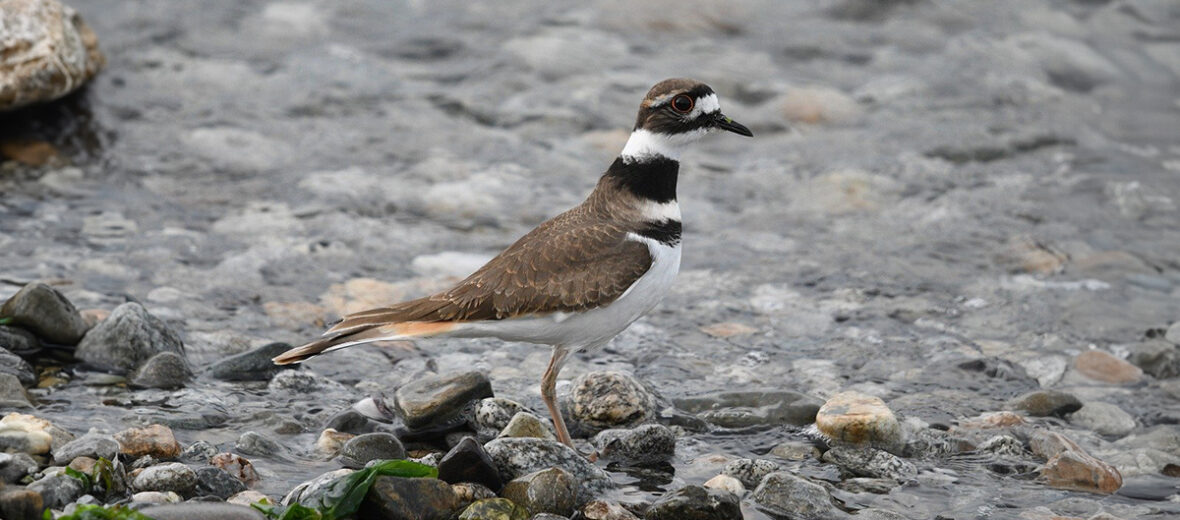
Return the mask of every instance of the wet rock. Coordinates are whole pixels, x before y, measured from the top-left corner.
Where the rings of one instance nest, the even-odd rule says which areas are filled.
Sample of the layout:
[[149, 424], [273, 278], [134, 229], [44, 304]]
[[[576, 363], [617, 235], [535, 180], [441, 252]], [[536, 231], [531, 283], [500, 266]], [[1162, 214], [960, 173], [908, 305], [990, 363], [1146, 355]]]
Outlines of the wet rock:
[[1112, 384], [1125, 384], [1137, 382], [1142, 378], [1143, 373], [1141, 369], [1106, 352], [1095, 350], [1089, 350], [1075, 357], [1074, 366], [1078, 372], [1091, 379]]
[[522, 411], [513, 416], [513, 417], [497, 437], [527, 437], [556, 440], [556, 437], [547, 424], [539, 418], [531, 413]]
[[55, 463], [60, 465], [68, 463], [78, 457], [102, 458], [113, 460], [120, 452], [120, 446], [113, 436], [92, 432], [75, 439], [57, 449], [53, 453]]
[[177, 458], [181, 453], [181, 447], [169, 427], [158, 424], [153, 424], [142, 428], [133, 428], [116, 433], [114, 437], [119, 443], [121, 453], [130, 458], [136, 458], [147, 455], [164, 460]]
[[496, 497], [496, 493], [484, 485], [472, 482], [452, 483], [452, 488], [459, 500], [460, 505], [459, 510], [464, 509], [471, 504], [479, 500]]
[[835, 507], [828, 492], [821, 486], [787, 472], [777, 472], [767, 475], [752, 494], [753, 500], [770, 514], [805, 520], [823, 520], [844, 518], [848, 516]]
[[11, 520], [41, 520], [45, 505], [42, 496], [34, 490], [26, 488], [8, 488], [0, 490], [0, 518]]
[[139, 511], [154, 520], [206, 520], [210, 519], [225, 520], [265, 520], [265, 516], [258, 511], [250, 507], [239, 505], [210, 502], [188, 502], [180, 504], [155, 506], [145, 508]]
[[210, 459], [209, 463], [214, 466], [222, 469], [231, 475], [239, 479], [248, 486], [251, 486], [259, 480], [259, 476], [253, 465], [250, 461], [239, 455], [231, 453], [221, 453]]
[[308, 370], [284, 370], [273, 376], [267, 386], [268, 391], [281, 395], [293, 393], [304, 394], [327, 391], [342, 391], [346, 388], [342, 384]]
[[1180, 345], [1180, 320], [1171, 324], [1165, 332], [1164, 339], [1176, 345]]
[[18, 481], [28, 475], [35, 473], [39, 468], [39, 464], [29, 454], [22, 452], [14, 453], [0, 453], [0, 483], [13, 483]]
[[355, 434], [339, 432], [331, 427], [323, 430], [317, 440], [315, 445], [317, 453], [331, 457], [336, 456], [347, 441], [357, 436]]
[[338, 413], [329, 419], [324, 425], [324, 429], [333, 429], [339, 432], [357, 435], [373, 431], [373, 424], [367, 416], [359, 411], [351, 408]]
[[1082, 408], [1070, 415], [1068, 419], [1070, 423], [1081, 428], [1087, 429], [1104, 436], [1121, 437], [1130, 433], [1136, 428], [1136, 421], [1132, 416], [1114, 404], [1092, 401], [1084, 404]]
[[907, 516], [893, 511], [873, 508], [858, 510], [855, 516], [856, 520], [909, 520]]
[[575, 478], [568, 472], [560, 468], [554, 467], [518, 477], [507, 483], [499, 494], [533, 513], [548, 513], [562, 515], [572, 514], [578, 490]]
[[15, 375], [4, 373], [0, 373], [0, 408], [29, 408], [33, 407], [19, 378]]
[[1050, 458], [1041, 469], [1040, 473], [1049, 486], [1056, 488], [1104, 494], [1109, 494], [1118, 490], [1122, 485], [1122, 478], [1118, 470], [1103, 462], [1085, 453], [1071, 450], [1066, 450]]
[[109, 317], [98, 324], [83, 337], [76, 350], [75, 356], [86, 363], [103, 369], [124, 372], [131, 372], [142, 363], [160, 352], [171, 352], [184, 357], [184, 347], [175, 331], [158, 318], [151, 314], [141, 304], [130, 302], [121, 305], [114, 309]]
[[420, 478], [403, 478], [387, 476], [378, 476], [359, 510], [359, 518], [392, 518], [412, 520], [449, 520], [459, 505], [458, 499], [450, 485], [438, 479]]
[[489, 440], [497, 435], [506, 428], [508, 424], [517, 413], [527, 411], [523, 405], [512, 400], [496, 397], [484, 398], [475, 406], [470, 424], [482, 436]]
[[836, 446], [824, 453], [822, 460], [839, 466], [843, 471], [859, 477], [880, 478], [888, 478], [900, 481], [906, 481], [915, 478], [917, 474], [917, 468], [911, 463], [887, 452], [871, 448], [857, 448], [842, 446]]
[[580, 482], [580, 497], [587, 496], [609, 485], [609, 478], [603, 470], [591, 464], [571, 448], [555, 441], [532, 438], [498, 438], [486, 444], [485, 449], [499, 471], [501, 478], [508, 480], [536, 471], [553, 467], [559, 467], [569, 472]]
[[241, 435], [235, 444], [234, 449], [242, 454], [256, 456], [273, 456], [273, 455], [286, 452], [286, 449], [275, 440], [253, 431], [247, 431]]
[[472, 371], [458, 374], [425, 377], [402, 386], [396, 392], [395, 401], [398, 412], [408, 428], [419, 429], [445, 422], [455, 417], [471, 401], [492, 396], [492, 388], [487, 376], [479, 372]]
[[616, 503], [599, 500], [593, 500], [583, 505], [580, 511], [583, 519], [588, 520], [638, 520], [636, 516], [626, 509]]
[[[12, 323], [33, 332], [37, 337], [48, 342], [66, 345], [76, 345], [87, 332], [88, 327], [76, 308], [57, 290], [44, 283], [35, 282], [27, 285], [6, 301], [0, 308], [0, 318], [12, 318]], [[4, 104], [3, 81], [0, 81], [0, 111]], [[0, 70], [5, 67], [0, 62]]]
[[799, 441], [787, 441], [777, 445], [771, 449], [770, 454], [771, 455], [792, 461], [812, 460], [819, 459], [822, 454], [820, 450], [813, 444], [809, 442]]
[[970, 418], [959, 421], [957, 429], [976, 429], [980, 430], [1006, 428], [1024, 425], [1028, 423], [1021, 415], [1007, 411], [1001, 411], [999, 412], [991, 412], [985, 413], [973, 418]]
[[663, 495], [653, 503], [644, 516], [644, 520], [739, 520], [743, 518], [737, 495], [724, 491], [714, 490], [699, 486], [690, 485]]
[[1129, 351], [1128, 361], [1138, 367], [1144, 372], [1158, 379], [1174, 378], [1180, 375], [1180, 346], [1175, 345], [1168, 341], [1158, 340], [1153, 340], [1130, 346]]
[[1018, 457], [1024, 454], [1023, 443], [1018, 439], [1010, 435], [996, 435], [985, 440], [976, 447], [978, 451], [1001, 456]]
[[41, 349], [40, 341], [34, 335], [27, 331], [17, 327], [0, 325], [0, 346], [18, 356], [31, 354]]
[[759, 425], [780, 425], [785, 424], [801, 426], [814, 422], [816, 414], [823, 403], [817, 399], [797, 392], [774, 390], [761, 391], [721, 392], [688, 398], [677, 399], [675, 403], [678, 408], [691, 413], [697, 413], [701, 418], [714, 425], [729, 428], [740, 428]]
[[459, 516], [459, 520], [529, 520], [530, 516], [529, 511], [523, 507], [506, 498], [490, 498], [479, 500], [466, 507]]
[[105, 65], [105, 59], [98, 47], [97, 37], [75, 10], [54, 0], [7, 0], [0, 12], [0, 25], [8, 28], [2, 42], [5, 52], [0, 65], [0, 111], [10, 110], [31, 104], [57, 99], [73, 91], [90, 79]]
[[32, 366], [28, 364], [25, 360], [3, 347], [3, 343], [0, 343], [0, 375], [8, 374], [14, 376], [22, 386], [31, 386], [37, 384], [37, 378]]
[[647, 464], [669, 460], [675, 455], [676, 437], [672, 430], [660, 424], [645, 424], [632, 429], [612, 429], [601, 431], [593, 438], [592, 443], [597, 449], [599, 457], [604, 460], [629, 464]]
[[746, 491], [746, 487], [737, 479], [731, 476], [724, 474], [718, 474], [704, 483], [702, 487], [729, 492], [740, 498]]
[[45, 420], [29, 415], [14, 413], [9, 413], [0, 420], [0, 451], [7, 452], [19, 452], [34, 455], [47, 454], [74, 439], [73, 435]]
[[503, 485], [503, 481], [495, 464], [482, 445], [472, 438], [468, 437], [461, 441], [454, 447], [439, 461], [438, 466], [439, 471], [438, 478], [444, 481], [452, 483], [469, 482], [479, 483], [494, 491], [499, 491]]
[[1050, 416], [1063, 417], [1067, 414], [1075, 412], [1082, 407], [1082, 403], [1074, 395], [1064, 392], [1053, 390], [1038, 390], [1014, 398], [1006, 405], [1009, 409], [1025, 411], [1031, 416], [1039, 417]]
[[209, 463], [213, 456], [217, 455], [219, 451], [217, 447], [207, 441], [202, 440], [198, 440], [184, 449], [180, 456], [183, 460], [205, 464]]
[[590, 434], [609, 428], [624, 428], [634, 426], [650, 420], [655, 414], [655, 398], [641, 383], [631, 376], [620, 372], [587, 372], [574, 380], [567, 402], [570, 418], [578, 428]]
[[280, 501], [282, 504], [301, 503], [314, 503], [325, 495], [327, 489], [335, 480], [355, 472], [351, 469], [343, 468], [342, 469], [331, 471], [321, 474], [316, 477], [301, 483], [296, 486]]
[[270, 379], [276, 374], [284, 370], [297, 369], [298, 365], [276, 365], [272, 359], [293, 347], [286, 343], [277, 342], [264, 345], [220, 360], [209, 367], [208, 372], [213, 378], [226, 381], [265, 381]]
[[193, 496], [214, 496], [224, 500], [247, 489], [246, 485], [238, 478], [217, 467], [207, 466], [199, 468], [195, 471], [197, 482], [193, 492]]
[[340, 461], [343, 466], [355, 469], [363, 468], [369, 461], [376, 460], [401, 459], [406, 455], [405, 449], [397, 437], [392, 434], [383, 432], [375, 432], [357, 436], [346, 442], [340, 452]]
[[149, 504], [173, 504], [183, 502], [183, 497], [176, 493], [171, 491], [162, 492], [158, 491], [141, 491], [131, 495], [131, 499], [132, 503]]
[[773, 461], [762, 459], [755, 459], [744, 458], [740, 459], [736, 459], [727, 463], [722, 470], [723, 474], [736, 478], [747, 488], [756, 488], [765, 476], [780, 469], [778, 464]]
[[557, 515], [546, 513], [540, 513], [536, 514], [529, 518], [529, 520], [570, 520], [566, 517], [561, 515]]
[[47, 476], [28, 485], [28, 489], [36, 492], [41, 495], [45, 507], [59, 509], [81, 497], [86, 491], [84, 483], [80, 480], [64, 474], [60, 474]]
[[184, 357], [174, 352], [162, 352], [149, 358], [136, 372], [130, 380], [131, 385], [147, 388], [174, 389], [183, 387], [187, 381], [191, 378], [192, 374]]
[[843, 392], [832, 397], [821, 407], [816, 416], [816, 428], [834, 441], [856, 444], [863, 444], [890, 449], [902, 446], [902, 434], [900, 425], [893, 413], [879, 398], [856, 392]]
[[146, 468], [133, 478], [132, 487], [139, 491], [171, 491], [183, 496], [188, 496], [193, 490], [197, 483], [197, 474], [189, 467], [180, 463], [166, 463]]
[[872, 478], [855, 477], [845, 479], [839, 483], [839, 488], [852, 493], [857, 493], [888, 494], [893, 489], [898, 487], [898, 483], [895, 479], [887, 478]]

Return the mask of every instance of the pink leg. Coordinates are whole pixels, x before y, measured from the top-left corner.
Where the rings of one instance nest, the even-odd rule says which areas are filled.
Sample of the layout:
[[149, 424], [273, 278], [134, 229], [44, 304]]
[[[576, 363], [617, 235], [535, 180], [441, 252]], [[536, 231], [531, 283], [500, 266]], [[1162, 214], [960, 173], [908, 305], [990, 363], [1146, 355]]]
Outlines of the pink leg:
[[558, 374], [565, 359], [570, 352], [557, 346], [553, 352], [549, 365], [543, 376], [541, 384], [541, 391], [542, 397], [550, 412], [559, 441], [572, 448], [574, 447], [556, 401], [555, 386]]

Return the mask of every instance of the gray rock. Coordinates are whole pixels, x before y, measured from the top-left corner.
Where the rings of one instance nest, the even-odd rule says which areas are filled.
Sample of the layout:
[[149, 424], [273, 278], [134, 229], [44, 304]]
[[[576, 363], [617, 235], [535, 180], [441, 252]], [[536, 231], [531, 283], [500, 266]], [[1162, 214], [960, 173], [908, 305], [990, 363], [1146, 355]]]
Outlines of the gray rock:
[[698, 413], [701, 418], [714, 425], [730, 428], [740, 428], [759, 425], [780, 425], [784, 424], [803, 426], [814, 422], [817, 413], [823, 403], [818, 399], [796, 392], [777, 390], [760, 391], [723, 392], [676, 400], [675, 404], [679, 408], [692, 413]]
[[28, 454], [21, 452], [14, 453], [0, 453], [0, 482], [5, 483], [13, 483], [18, 481], [26, 476], [37, 472], [39, 468], [39, 463]]
[[192, 375], [185, 358], [179, 354], [172, 352], [162, 352], [151, 357], [139, 368], [129, 382], [135, 386], [149, 388], [172, 389], [183, 387]]
[[536, 416], [528, 412], [517, 412], [500, 433], [498, 437], [529, 437], [556, 440], [556, 436], [551, 430], [548, 424]]
[[102, 458], [113, 461], [120, 451], [120, 445], [113, 436], [94, 432], [90, 432], [69, 442], [53, 451], [54, 462], [59, 465], [66, 465], [76, 458], [84, 456], [95, 459]]
[[299, 365], [276, 365], [271, 359], [292, 348], [290, 344], [277, 342], [265, 345], [219, 360], [208, 368], [209, 375], [216, 379], [227, 381], [266, 381], [282, 370], [296, 369]]
[[245, 455], [258, 456], [272, 456], [286, 452], [285, 448], [277, 442], [254, 431], [247, 431], [241, 435], [235, 445], [235, 450]]
[[[57, 290], [44, 283], [34, 282], [25, 286], [0, 307], [0, 318], [12, 318], [12, 323], [32, 332], [42, 340], [63, 345], [76, 345], [89, 328], [75, 307]], [[0, 88], [0, 108], [4, 105], [2, 88]]]
[[240, 505], [211, 502], [185, 502], [187, 503], [150, 506], [139, 511], [145, 515], [156, 520], [207, 520], [211, 519], [224, 520], [265, 520], [266, 517], [256, 510], [250, 507]]
[[441, 458], [437, 466], [439, 471], [438, 476], [441, 480], [452, 483], [469, 482], [479, 483], [494, 491], [500, 490], [503, 485], [503, 481], [496, 466], [481, 444], [471, 437], [466, 437]]
[[565, 401], [565, 407], [570, 412], [566, 417], [572, 421], [571, 428], [586, 434], [593, 434], [605, 429], [616, 428], [628, 428], [650, 421], [655, 415], [655, 398], [640, 382], [630, 375], [619, 372], [603, 371], [583, 374], [573, 381], [571, 392]]
[[38, 492], [41, 496], [45, 507], [59, 509], [76, 500], [88, 491], [81, 480], [62, 474], [47, 476], [28, 485], [28, 489]]
[[911, 463], [885, 451], [872, 448], [860, 448], [845, 446], [836, 446], [824, 453], [822, 460], [839, 466], [843, 471], [859, 477], [882, 478], [889, 478], [901, 481], [912, 480], [917, 474], [917, 468]]
[[1025, 452], [1023, 444], [1019, 439], [1010, 435], [1003, 434], [991, 437], [983, 441], [977, 446], [977, 450], [984, 453], [989, 453], [1001, 456], [1016, 457], [1022, 456]]
[[458, 497], [449, 484], [438, 479], [380, 476], [376, 480], [364, 500], [358, 513], [358, 518], [402, 518], [418, 520], [449, 520], [459, 507]]
[[23, 386], [31, 386], [37, 384], [37, 378], [32, 366], [22, 358], [6, 349], [0, 343], [0, 374], [9, 374], [15, 376]]
[[1135, 418], [1114, 404], [1092, 401], [1084, 404], [1082, 408], [1070, 415], [1068, 419], [1072, 425], [1090, 430], [1101, 435], [1112, 437], [1122, 437], [1132, 432], [1136, 427]]
[[597, 434], [592, 441], [598, 452], [599, 457], [605, 460], [630, 464], [647, 464], [669, 460], [674, 456], [676, 444], [676, 434], [668, 427], [658, 424], [647, 424], [631, 429], [613, 429], [605, 430]]
[[892, 489], [896, 488], [899, 484], [896, 480], [888, 478], [876, 478], [854, 477], [842, 480], [839, 484], [840, 489], [853, 493], [889, 494]]
[[75, 10], [54, 0], [17, 0], [8, 2], [0, 13], [0, 26], [7, 27], [4, 44], [7, 50], [0, 61], [0, 111], [13, 109], [34, 103], [54, 100], [71, 92], [93, 77], [105, 65], [105, 58], [98, 48], [96, 36]]
[[1071, 394], [1054, 390], [1039, 390], [1022, 395], [1011, 400], [1008, 404], [1008, 409], [1025, 411], [1032, 416], [1054, 416], [1061, 417], [1079, 410], [1082, 406], [1081, 401]]
[[186, 461], [197, 462], [201, 464], [207, 464], [216, 455], [220, 452], [217, 447], [207, 441], [202, 440], [198, 440], [184, 449], [181, 454], [181, 458]]
[[558, 515], [547, 513], [538, 513], [529, 518], [529, 520], [569, 520], [566, 516]]
[[521, 476], [507, 483], [499, 494], [534, 513], [547, 513], [563, 515], [573, 514], [578, 489], [576, 480], [568, 471], [555, 467]]
[[405, 457], [406, 452], [401, 442], [393, 434], [382, 432], [375, 432], [356, 436], [346, 442], [340, 451], [339, 460], [343, 466], [355, 469], [363, 468], [367, 463], [374, 460], [401, 459]]
[[747, 488], [756, 488], [761, 482], [765, 476], [779, 470], [779, 464], [769, 460], [742, 458], [728, 462], [723, 468], [722, 473], [737, 479]]
[[739, 520], [743, 518], [738, 497], [726, 491], [710, 489], [695, 485], [690, 485], [665, 494], [653, 503], [644, 516], [644, 520]]
[[873, 508], [858, 510], [855, 516], [856, 520], [910, 520], [906, 516], [896, 512], [882, 509]]
[[215, 496], [224, 501], [235, 494], [246, 490], [247, 486], [239, 479], [220, 468], [211, 466], [199, 467], [195, 472], [197, 480], [193, 493], [194, 496]]
[[490, 382], [485, 374], [473, 371], [463, 373], [440, 376], [429, 376], [404, 385], [397, 390], [395, 397], [396, 409], [410, 429], [421, 429], [446, 422], [456, 417], [470, 401], [493, 396]]
[[1165, 333], [1164, 338], [1172, 343], [1176, 345], [1180, 345], [1180, 321], [1171, 324]]
[[142, 363], [160, 352], [171, 352], [183, 356], [185, 351], [178, 335], [160, 319], [152, 315], [139, 303], [129, 302], [116, 307], [107, 319], [102, 321], [89, 331], [78, 345], [75, 356], [91, 365], [104, 369], [125, 372], [130, 372]]
[[181, 463], [165, 463], [143, 469], [133, 480], [132, 485], [136, 491], [159, 491], [164, 492], [171, 491], [183, 496], [189, 496], [197, 484], [197, 475], [192, 469]]
[[267, 386], [268, 391], [281, 394], [288, 393], [299, 393], [304, 394], [325, 391], [325, 390], [342, 391], [346, 388], [337, 382], [308, 370], [284, 370], [273, 376]]
[[34, 353], [41, 349], [41, 345], [36, 336], [25, 330], [17, 327], [0, 325], [0, 347], [18, 355], [26, 355]]
[[0, 373], [0, 409], [7, 408], [30, 408], [32, 405], [24, 388], [17, 376], [7, 373]]
[[803, 520], [823, 520], [846, 519], [849, 515], [835, 507], [827, 490], [819, 485], [787, 472], [776, 472], [767, 475], [751, 495], [755, 502], [773, 516], [774, 515]]
[[822, 454], [820, 450], [814, 444], [804, 441], [785, 441], [772, 448], [770, 454], [777, 457], [792, 461], [814, 460], [819, 459]]
[[555, 441], [532, 438], [500, 438], [489, 442], [484, 447], [499, 471], [501, 478], [509, 481], [517, 477], [540, 470], [552, 467], [559, 467], [567, 471], [578, 479], [580, 488], [579, 501], [610, 485], [609, 476], [601, 469], [593, 465], [571, 448]]
[[1168, 341], [1158, 340], [1153, 340], [1129, 346], [1129, 352], [1128, 361], [1137, 366], [1145, 372], [1159, 379], [1171, 378], [1180, 376], [1180, 347]]
[[281, 501], [282, 504], [289, 504], [293, 503], [310, 504], [322, 498], [328, 486], [337, 479], [350, 474], [355, 470], [344, 468], [324, 473], [312, 479], [303, 482], [294, 487]]
[[475, 407], [470, 424], [485, 441], [494, 438], [503, 430], [517, 413], [528, 410], [522, 405], [512, 400], [496, 397], [489, 397], [481, 400]]
[[8, 488], [0, 490], [0, 518], [11, 520], [41, 520], [45, 507], [42, 496], [35, 491], [27, 488]]

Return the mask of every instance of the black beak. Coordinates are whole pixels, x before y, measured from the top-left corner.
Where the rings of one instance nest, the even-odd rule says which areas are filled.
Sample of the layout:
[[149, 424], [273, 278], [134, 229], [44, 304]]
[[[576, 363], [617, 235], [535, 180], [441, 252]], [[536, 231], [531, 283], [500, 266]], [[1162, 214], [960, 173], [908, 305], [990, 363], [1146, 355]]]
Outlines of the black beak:
[[749, 137], [753, 136], [752, 132], [745, 126], [718, 112], [715, 116], [714, 125], [718, 128], [722, 129], [741, 135]]

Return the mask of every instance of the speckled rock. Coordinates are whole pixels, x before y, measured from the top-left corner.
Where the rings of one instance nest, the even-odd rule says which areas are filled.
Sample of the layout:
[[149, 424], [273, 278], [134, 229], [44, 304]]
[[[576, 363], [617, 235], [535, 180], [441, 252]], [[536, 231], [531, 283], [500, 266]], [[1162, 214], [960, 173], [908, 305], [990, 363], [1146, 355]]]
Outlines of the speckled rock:
[[66, 464], [78, 457], [105, 458], [112, 461], [120, 452], [120, 446], [114, 437], [92, 431], [69, 442], [53, 452], [54, 462], [60, 465]]
[[1081, 401], [1071, 394], [1054, 390], [1039, 390], [1022, 395], [1011, 400], [1008, 404], [1009, 409], [1026, 411], [1030, 416], [1053, 416], [1062, 417], [1067, 414], [1075, 412], [1082, 407]]
[[770, 455], [793, 461], [798, 461], [814, 459], [819, 459], [822, 454], [820, 450], [813, 444], [809, 442], [799, 441], [787, 441], [777, 445], [771, 449]]
[[64, 474], [60, 474], [47, 476], [28, 485], [28, 489], [40, 493], [45, 507], [60, 509], [82, 496], [86, 491], [84, 483], [80, 480]]
[[268, 380], [282, 370], [296, 369], [299, 365], [276, 365], [271, 359], [293, 347], [289, 344], [277, 342], [268, 344], [231, 356], [219, 360], [209, 367], [208, 371], [209, 375], [216, 379], [228, 381], [263, 381]]
[[766, 476], [751, 496], [756, 503], [770, 514], [805, 520], [824, 520], [846, 518], [847, 514], [835, 507], [827, 490], [819, 485], [787, 472], [775, 472]]
[[268, 437], [253, 431], [248, 431], [241, 434], [235, 444], [234, 449], [243, 454], [253, 456], [272, 456], [279, 453], [285, 453], [286, 449], [276, 441]]
[[35, 491], [27, 488], [8, 488], [0, 490], [0, 518], [11, 520], [41, 520], [45, 506], [42, 496]]
[[638, 520], [636, 516], [626, 509], [617, 503], [601, 500], [592, 500], [583, 505], [580, 511], [581, 517], [587, 520]]
[[497, 397], [491, 397], [480, 400], [474, 408], [470, 423], [473, 428], [486, 440], [493, 438], [503, 430], [517, 413], [527, 411], [523, 405], [508, 399]]
[[728, 462], [723, 468], [722, 473], [735, 478], [741, 482], [746, 488], [756, 488], [765, 476], [779, 470], [779, 464], [773, 461], [762, 459], [756, 459], [742, 458]]
[[407, 427], [418, 429], [441, 423], [456, 417], [470, 401], [493, 396], [490, 382], [485, 374], [473, 371], [443, 376], [432, 376], [419, 379], [402, 386], [397, 391], [395, 397], [396, 406]]
[[567, 471], [577, 479], [580, 487], [579, 498], [590, 496], [596, 491], [600, 491], [610, 485], [609, 476], [601, 469], [590, 463], [571, 448], [555, 441], [532, 438], [498, 438], [486, 444], [485, 449], [495, 464], [502, 478], [508, 480], [536, 471], [553, 467], [559, 467]]
[[160, 352], [144, 362], [131, 378], [130, 383], [134, 386], [146, 388], [174, 389], [183, 387], [192, 376], [186, 360], [183, 356], [174, 352]]
[[536, 416], [528, 412], [521, 411], [515, 414], [509, 422], [499, 434], [498, 437], [528, 437], [552, 440], [556, 440], [556, 436], [551, 430], [549, 425]]
[[898, 421], [891, 410], [879, 398], [856, 392], [844, 392], [833, 396], [819, 409], [816, 418], [816, 427], [834, 441], [856, 444], [865, 444], [886, 449], [893, 449], [902, 445], [902, 432]]
[[179, 463], [166, 463], [146, 468], [133, 478], [132, 486], [139, 491], [171, 491], [183, 496], [188, 496], [193, 490], [197, 483], [197, 474], [186, 465]]
[[449, 484], [438, 479], [420, 478], [403, 478], [387, 476], [378, 476], [357, 513], [360, 518], [394, 518], [412, 520], [449, 520], [458, 508], [459, 500]]
[[572, 428], [578, 428], [589, 435], [608, 428], [625, 428], [635, 426], [651, 419], [655, 412], [655, 398], [635, 377], [619, 372], [590, 372], [580, 376], [573, 381], [571, 390], [566, 401]]
[[823, 461], [839, 466], [842, 470], [856, 476], [875, 478], [888, 478], [900, 481], [913, 479], [917, 474], [917, 469], [914, 464], [887, 452], [871, 448], [857, 448], [845, 446], [836, 446], [824, 453], [822, 457]]
[[347, 441], [340, 452], [339, 460], [343, 466], [355, 469], [363, 468], [367, 463], [373, 460], [400, 459], [404, 458], [406, 453], [402, 444], [394, 434], [382, 432], [375, 432], [357, 436]]
[[503, 485], [503, 481], [495, 464], [482, 446], [474, 438], [468, 437], [462, 440], [447, 453], [438, 463], [439, 479], [452, 483], [473, 482], [481, 484], [494, 491], [499, 491]]
[[13, 353], [4, 347], [4, 343], [0, 342], [0, 374], [8, 374], [16, 377], [20, 384], [27, 387], [37, 384], [37, 378], [32, 366], [22, 358]]
[[[33, 332], [38, 338], [47, 342], [73, 346], [78, 343], [89, 328], [73, 304], [58, 291], [47, 284], [35, 282], [27, 285], [6, 301], [0, 308], [0, 318], [12, 318], [12, 323]], [[5, 79], [0, 79], [0, 110], [4, 108], [5, 88]], [[5, 55], [0, 61], [0, 72], [6, 67], [3, 63], [11, 58]], [[11, 15], [5, 9], [0, 9], [0, 18], [6, 18]], [[0, 48], [7, 47], [4, 36], [0, 34]], [[7, 0], [3, 3], [27, 3]], [[0, 78], [10, 78], [6, 75], [0, 74]], [[6, 26], [0, 21], [0, 27]]]
[[209, 464], [222, 469], [231, 475], [239, 479], [248, 486], [251, 486], [259, 480], [259, 476], [252, 463], [247, 459], [239, 455], [231, 453], [221, 453], [214, 456], [209, 460]]
[[569, 516], [573, 512], [577, 493], [577, 483], [573, 475], [563, 469], [554, 467], [518, 477], [507, 483], [501, 491], [501, 496], [510, 500], [514, 503], [523, 506], [532, 513], [549, 513]]
[[601, 431], [593, 438], [592, 443], [597, 449], [600, 459], [628, 464], [647, 464], [669, 460], [675, 455], [676, 437], [672, 430], [660, 424], [646, 424], [630, 429], [612, 429]]
[[98, 47], [97, 37], [75, 10], [54, 0], [3, 0], [0, 4], [0, 27], [9, 28], [0, 38], [0, 49], [4, 50], [0, 66], [0, 111], [9, 110], [33, 103], [57, 99], [71, 92], [93, 77], [105, 65], [105, 59]]
[[741, 520], [743, 516], [740, 508], [738, 496], [729, 492], [710, 489], [701, 486], [689, 485], [665, 494], [656, 500], [647, 511], [644, 520]]
[[181, 447], [170, 428], [159, 424], [153, 424], [142, 428], [133, 428], [116, 433], [114, 437], [120, 446], [120, 452], [127, 457], [136, 458], [146, 455], [150, 455], [158, 459], [166, 460], [178, 457], [181, 453]]
[[530, 515], [527, 509], [506, 498], [489, 498], [476, 501], [464, 509], [459, 516], [459, 520], [528, 520]]
[[325, 391], [343, 391], [345, 387], [340, 383], [308, 370], [283, 370], [274, 375], [270, 380], [267, 386], [268, 391], [281, 395], [291, 393], [307, 394]]
[[187, 502], [180, 504], [154, 506], [145, 508], [139, 511], [155, 520], [208, 520], [212, 519], [223, 520], [265, 520], [266, 517], [256, 510], [248, 506], [210, 502]]
[[129, 373], [142, 363], [160, 352], [171, 352], [184, 357], [184, 347], [177, 333], [161, 320], [150, 313], [139, 303], [129, 302], [116, 307], [108, 318], [86, 333], [76, 349], [75, 356], [86, 363], [102, 369]]
[[184, 449], [181, 454], [181, 458], [187, 461], [203, 464], [207, 464], [219, 452], [218, 448], [209, 442], [204, 440], [198, 440]]
[[74, 436], [68, 432], [56, 426], [47, 420], [30, 415], [15, 413], [9, 413], [0, 420], [0, 451], [9, 452], [19, 452], [35, 455], [47, 454], [73, 440]]
[[784, 424], [802, 426], [814, 422], [818, 411], [823, 403], [816, 398], [796, 392], [778, 390], [722, 392], [693, 397], [675, 399], [675, 405], [686, 412], [696, 413], [703, 419], [714, 425], [730, 428], [740, 428], [759, 425], [780, 425]]
[[245, 484], [239, 479], [220, 468], [206, 465], [195, 470], [197, 482], [193, 492], [193, 496], [213, 496], [224, 500], [247, 489]]

